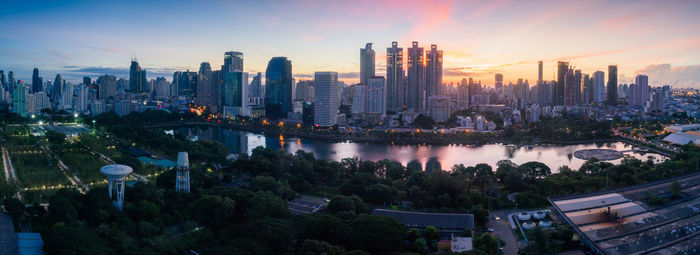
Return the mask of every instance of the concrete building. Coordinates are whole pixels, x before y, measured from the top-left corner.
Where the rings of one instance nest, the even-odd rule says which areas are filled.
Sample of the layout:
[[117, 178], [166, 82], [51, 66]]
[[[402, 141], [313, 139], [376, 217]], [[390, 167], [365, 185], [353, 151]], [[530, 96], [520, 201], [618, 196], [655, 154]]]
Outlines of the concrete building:
[[364, 84], [368, 83], [369, 78], [375, 76], [375, 52], [372, 48], [372, 43], [367, 43], [365, 47], [360, 49], [360, 83]]
[[374, 114], [382, 114], [382, 115], [386, 113], [386, 104], [387, 100], [386, 96], [386, 86], [384, 77], [378, 76], [373, 76], [368, 79], [367, 90], [367, 112]]
[[403, 48], [398, 47], [396, 42], [392, 42], [392, 47], [387, 48], [387, 52], [386, 91], [386, 99], [387, 111], [396, 112], [402, 111], [404, 106], [404, 81], [403, 58]]
[[450, 98], [446, 96], [432, 96], [427, 99], [430, 101], [430, 108], [429, 112], [434, 121], [439, 123], [443, 123], [449, 119], [451, 113], [450, 102]]
[[337, 80], [338, 76], [337, 72], [316, 72], [314, 76], [314, 85], [315, 89], [314, 102], [314, 126], [329, 127], [335, 125], [339, 104], [338, 82]]
[[351, 109], [351, 113], [354, 114], [362, 114], [367, 112], [367, 94], [368, 90], [366, 85], [362, 84], [358, 84], [354, 86], [352, 106]]

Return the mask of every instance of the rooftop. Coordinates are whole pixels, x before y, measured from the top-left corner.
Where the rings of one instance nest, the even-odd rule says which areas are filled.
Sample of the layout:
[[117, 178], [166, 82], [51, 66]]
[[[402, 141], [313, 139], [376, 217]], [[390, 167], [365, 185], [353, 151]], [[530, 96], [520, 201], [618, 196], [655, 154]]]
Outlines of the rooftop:
[[134, 172], [132, 168], [126, 165], [116, 164], [111, 164], [105, 166], [100, 169], [101, 170], [99, 171], [108, 176], [117, 177], [122, 177], [126, 176], [132, 172]]
[[374, 209], [372, 214], [387, 216], [395, 219], [400, 222], [401, 222], [410, 227], [424, 228], [428, 226], [433, 226], [441, 230], [448, 230], [461, 231], [465, 229], [472, 229], [474, 226], [474, 219], [473, 214], [441, 213], [430, 213], [406, 211], [401, 211], [382, 209]]
[[[696, 254], [700, 247], [700, 172], [655, 182], [612, 190], [587, 194], [549, 198], [552, 204], [557, 212], [563, 216], [565, 220], [575, 228], [577, 232], [601, 253], [606, 254]], [[670, 186], [676, 180], [681, 186], [681, 197], [659, 206], [648, 205], [645, 201], [648, 196], [670, 197]]]

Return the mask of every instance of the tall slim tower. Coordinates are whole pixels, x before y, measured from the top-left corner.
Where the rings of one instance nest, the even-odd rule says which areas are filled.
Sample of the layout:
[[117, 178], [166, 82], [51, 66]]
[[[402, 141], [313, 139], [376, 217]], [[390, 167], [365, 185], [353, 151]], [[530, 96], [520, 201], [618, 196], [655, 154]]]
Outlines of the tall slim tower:
[[495, 88], [498, 89], [503, 87], [503, 74], [500, 73], [496, 73], [495, 76]]
[[337, 80], [338, 76], [337, 72], [315, 72], [314, 83], [314, 126], [329, 127], [335, 125], [339, 104], [339, 97]]
[[617, 103], [617, 66], [615, 65], [609, 65], [608, 70], [607, 96], [605, 97], [607, 98], [606, 103], [609, 105], [616, 105]]
[[108, 194], [114, 205], [116, 207], [121, 211], [123, 210], [124, 199], [125, 177], [132, 173], [133, 169], [129, 166], [118, 164], [111, 164], [103, 167], [99, 170], [106, 176], [108, 183]]
[[408, 48], [408, 59], [407, 63], [408, 71], [407, 77], [408, 75], [407, 99], [406, 106], [409, 111], [420, 112], [425, 112], [425, 61], [423, 48], [418, 46], [418, 42], [414, 41], [411, 48]]
[[188, 152], [179, 152], [178, 155], [176, 173], [176, 191], [181, 192], [190, 193], [190, 176], [189, 174], [190, 170], [190, 166], [188, 158]]
[[[443, 51], [437, 49], [437, 45], [433, 44], [430, 50], [426, 54], [426, 62], [425, 75], [426, 79], [425, 88], [425, 101], [429, 104], [431, 101], [427, 99], [433, 96], [442, 96], [442, 77]], [[429, 109], [431, 105], [426, 105], [427, 109]]]
[[43, 91], [43, 83], [42, 79], [39, 75], [39, 71], [38, 68], [34, 68], [33, 72], [32, 81], [32, 92], [34, 93], [38, 92]]
[[227, 52], [225, 52], [224, 64], [222, 67], [222, 71], [224, 72], [243, 71], [243, 53], [239, 52], [231, 51]]
[[292, 62], [285, 57], [273, 57], [269, 62], [266, 70], [265, 93], [264, 97], [265, 109], [265, 116], [274, 119], [286, 118], [289, 112], [292, 112], [292, 87], [293, 83], [292, 78]]
[[402, 111], [404, 106], [403, 93], [403, 79], [404, 75], [403, 66], [403, 49], [397, 46], [397, 42], [392, 42], [392, 47], [387, 48], [387, 68], [386, 75], [387, 73], [386, 85], [387, 111], [397, 112]]
[[538, 61], [538, 78], [537, 85], [538, 85], [542, 84], [543, 80], [543, 61]]
[[372, 48], [372, 43], [367, 43], [365, 47], [360, 49], [360, 53], [361, 57], [360, 62], [361, 67], [360, 68], [360, 83], [367, 84], [369, 78], [375, 76], [375, 52]]
[[565, 86], [567, 73], [569, 69], [569, 65], [568, 62], [559, 61], [557, 64], [558, 75], [557, 84], [555, 90], [555, 105], [564, 105], [565, 101]]

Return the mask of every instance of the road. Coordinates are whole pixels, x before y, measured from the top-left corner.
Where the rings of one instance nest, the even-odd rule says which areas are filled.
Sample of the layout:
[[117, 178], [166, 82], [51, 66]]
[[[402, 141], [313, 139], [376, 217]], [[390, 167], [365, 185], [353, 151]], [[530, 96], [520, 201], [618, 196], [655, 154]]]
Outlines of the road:
[[[17, 183], [17, 179], [14, 168], [12, 164], [11, 159], [7, 150], [5, 147], [2, 147], [2, 154], [3, 160], [6, 179], [8, 184], [15, 183]], [[21, 193], [18, 188], [16, 195], [17, 195], [17, 199], [22, 200]]]
[[[500, 238], [505, 241], [504, 254], [508, 255], [513, 254], [517, 254], [518, 250], [518, 242], [515, 235], [513, 234], [512, 229], [506, 216], [506, 211], [492, 211], [488, 225], [488, 227], [494, 229], [494, 234]], [[493, 216], [499, 217], [499, 220], [494, 219]]]

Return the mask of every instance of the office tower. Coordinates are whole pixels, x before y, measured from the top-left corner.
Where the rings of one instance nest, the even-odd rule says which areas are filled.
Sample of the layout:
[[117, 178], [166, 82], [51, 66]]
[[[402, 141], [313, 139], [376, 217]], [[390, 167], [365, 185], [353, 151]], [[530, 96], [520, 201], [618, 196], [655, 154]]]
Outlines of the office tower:
[[577, 69], [575, 70], [574, 71], [574, 85], [573, 83], [574, 89], [574, 97], [571, 102], [575, 105], [580, 105], [583, 101], [583, 97], [582, 93], [583, 87], [583, 82], [581, 70]]
[[136, 59], [132, 59], [130, 67], [129, 86], [129, 90], [136, 92], [143, 92], [147, 91], [146, 71], [142, 69]]
[[351, 107], [351, 113], [354, 114], [362, 114], [367, 112], [367, 85], [362, 84], [358, 84], [354, 86], [352, 106]]
[[[14, 87], [12, 95], [12, 112], [21, 115], [19, 116], [27, 117], [26, 101], [26, 97], [28, 93], [27, 88], [22, 81], [17, 82], [13, 82]], [[12, 75], [12, 72], [9, 73]]]
[[61, 75], [57, 74], [53, 82], [53, 87], [51, 93], [51, 100], [55, 103], [53, 104], [58, 104], [60, 100], [62, 94], [62, 90], [63, 80]]
[[198, 105], [210, 107], [212, 103], [212, 89], [213, 91], [212, 84], [213, 80], [211, 67], [208, 62], [201, 62], [199, 72], [198, 74], [197, 91], [196, 95], [198, 100], [196, 100]]
[[337, 72], [316, 72], [314, 76], [314, 84], [315, 92], [314, 99], [315, 97], [314, 108], [314, 126], [329, 127], [335, 125], [339, 104], [339, 98], [337, 76], [338, 76]]
[[418, 47], [418, 42], [413, 41], [411, 48], [408, 48], [407, 55], [408, 53], [407, 69], [408, 80], [407, 95], [407, 103], [406, 101], [407, 110], [415, 112], [425, 112], [425, 86], [426, 82], [425, 77], [425, 65], [424, 52], [422, 47]]
[[443, 95], [442, 88], [442, 73], [443, 55], [443, 51], [437, 49], [437, 45], [432, 44], [430, 51], [426, 53], [426, 60], [425, 75], [426, 79], [425, 86], [425, 94], [424, 98], [426, 99], [428, 107], [431, 101], [427, 99], [432, 96], [439, 96]]
[[243, 116], [248, 116], [248, 104], [249, 100], [248, 91], [248, 73], [239, 71], [226, 72], [225, 74], [223, 90], [221, 91], [224, 116], [230, 117], [234, 117], [238, 115]]
[[196, 72], [191, 72], [188, 70], [184, 72], [179, 71], [175, 72], [173, 76], [173, 84], [176, 84], [177, 91], [177, 95], [185, 97], [189, 99], [192, 99], [196, 97], [197, 87], [197, 82], [198, 80]]
[[35, 111], [39, 112], [44, 109], [50, 109], [51, 105], [48, 97], [46, 92], [42, 91], [34, 94], [35, 106]]
[[63, 89], [61, 97], [61, 101], [60, 106], [61, 104], [62, 109], [73, 109], [72, 105], [74, 93], [74, 90], [73, 85], [64, 81], [63, 85]]
[[277, 119], [285, 118], [288, 113], [292, 111], [292, 66], [291, 61], [284, 57], [273, 57], [269, 62], [266, 71], [265, 94], [265, 115], [270, 118]]
[[594, 90], [594, 102], [597, 103], [603, 103], [605, 100], [605, 93], [604, 72], [600, 71], [596, 71], [593, 76]]
[[645, 105], [645, 112], [646, 112], [653, 115], [659, 116], [664, 115], [664, 107], [663, 109], [665, 99], [664, 90], [664, 88], [656, 88], [651, 91], [650, 99]]
[[295, 94], [295, 100], [301, 100], [307, 102], [313, 102], [314, 100], [314, 91], [313, 80], [303, 80], [298, 82], [296, 87]]
[[243, 53], [239, 52], [231, 51], [227, 52], [225, 52], [224, 63], [224, 65], [222, 65], [222, 71], [223, 73], [236, 71], [244, 71], [243, 68]]
[[367, 43], [365, 47], [360, 49], [360, 83], [367, 84], [367, 80], [371, 77], [375, 76], [375, 52], [372, 48], [372, 43]]
[[568, 62], [559, 61], [557, 64], [558, 77], [557, 81], [557, 85], [555, 91], [555, 105], [564, 105], [565, 101], [565, 90], [566, 76], [569, 69], [569, 67]]
[[98, 94], [97, 98], [105, 101], [116, 95], [117, 87], [117, 85], [116, 76], [112, 75], [103, 75], [99, 77], [98, 77], [97, 81], [98, 87]]
[[606, 100], [608, 105], [616, 105], [617, 103], [617, 66], [615, 65], [609, 65], [608, 68], [608, 73], [607, 94], [607, 100]]
[[565, 91], [564, 100], [564, 105], [566, 105], [570, 106], [575, 104], [575, 77], [574, 70], [572, 69], [568, 69], [565, 75], [564, 84]]
[[456, 104], [457, 110], [461, 110], [466, 109], [469, 105], [469, 89], [468, 85], [467, 80], [466, 78], [463, 78], [457, 86], [456, 93], [457, 93], [456, 100]]
[[[670, 85], [664, 85], [662, 88], [663, 94], [665, 99], [671, 99], [672, 97], [671, 89]], [[1, 72], [0, 70], [0, 74], [1, 76]]]
[[397, 46], [397, 42], [392, 42], [392, 47], [387, 48], [387, 56], [386, 87], [387, 111], [398, 112], [402, 111], [404, 107], [404, 82], [403, 59], [403, 49]]
[[498, 89], [502, 88], [503, 86], [503, 74], [498, 73], [496, 74], [495, 75], [495, 88]]
[[5, 77], [4, 72], [3, 70], [0, 70], [0, 92], [4, 91], [8, 91], [7, 85]]
[[250, 93], [250, 97], [252, 98], [256, 98], [263, 97], [262, 84], [261, 85], [262, 79], [261, 74], [259, 71], [256, 76], [253, 79], [250, 85], [249, 91]]
[[386, 113], [386, 85], [384, 77], [380, 76], [373, 76], [368, 79], [367, 90], [367, 112], [374, 114], [382, 114], [382, 115]]
[[155, 99], [160, 100], [164, 100], [169, 98], [171, 93], [170, 89], [171, 87], [170, 85], [164, 77], [157, 77], [156, 79], [155, 86], [154, 91], [155, 89]]
[[210, 82], [211, 90], [210, 102], [211, 112], [220, 112], [222, 108], [222, 102], [221, 104], [222, 96], [221, 91], [223, 90], [224, 82], [224, 72], [220, 70], [216, 70], [211, 72], [211, 78]]
[[583, 93], [584, 91], [583, 99], [582, 103], [586, 104], [590, 104], [593, 102], [594, 94], [594, 86], [592, 77], [588, 74], [583, 75]]
[[636, 96], [634, 100], [635, 104], [634, 105], [640, 106], [645, 105], [650, 98], [649, 97], [649, 93], [648, 76], [646, 75], [637, 75], [635, 78], [635, 82], [637, 86], [637, 91], [635, 94]]
[[42, 79], [39, 75], [39, 73], [38, 68], [34, 68], [32, 78], [32, 92], [34, 93], [38, 92], [43, 91], [43, 83]]
[[78, 89], [75, 94], [76, 95], [75, 100], [74, 108], [75, 112], [81, 113], [87, 110], [88, 100], [88, 93], [89, 89], [87, 85], [81, 84], [80, 83], [77, 87]]
[[14, 93], [15, 86], [16, 82], [13, 71], [9, 71], [8, 76], [8, 84], [7, 82], [8, 91], [12, 96]]
[[543, 80], [543, 61], [538, 61], [538, 79], [537, 84], [542, 84]]
[[83, 77], [83, 84], [87, 86], [90, 86], [92, 82], [90, 77]]

